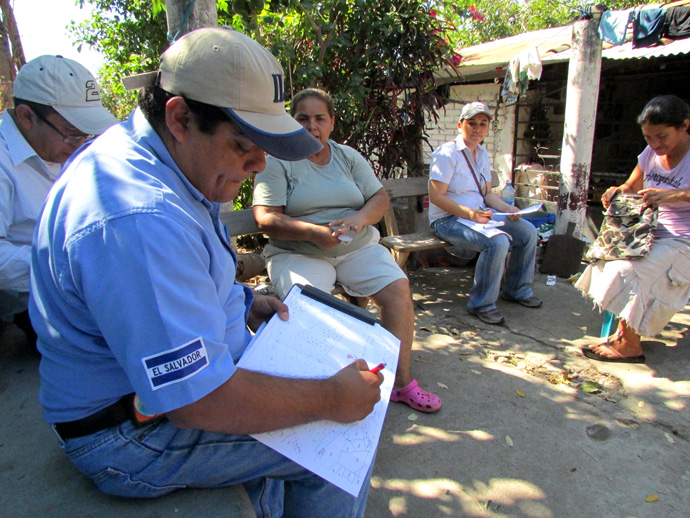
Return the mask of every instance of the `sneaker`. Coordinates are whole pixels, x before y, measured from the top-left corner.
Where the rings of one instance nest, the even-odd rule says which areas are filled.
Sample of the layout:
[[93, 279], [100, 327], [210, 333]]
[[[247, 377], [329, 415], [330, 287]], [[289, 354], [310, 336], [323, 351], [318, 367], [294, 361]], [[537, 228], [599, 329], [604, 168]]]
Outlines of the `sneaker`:
[[538, 308], [542, 306], [542, 300], [537, 297], [533, 295], [529, 297], [518, 299], [513, 298], [503, 294], [501, 294], [501, 298], [507, 301], [517, 303], [529, 308]]
[[493, 309], [485, 311], [479, 311], [467, 309], [471, 315], [477, 316], [481, 320], [487, 324], [496, 325], [504, 323], [505, 320], [501, 313], [497, 309]]

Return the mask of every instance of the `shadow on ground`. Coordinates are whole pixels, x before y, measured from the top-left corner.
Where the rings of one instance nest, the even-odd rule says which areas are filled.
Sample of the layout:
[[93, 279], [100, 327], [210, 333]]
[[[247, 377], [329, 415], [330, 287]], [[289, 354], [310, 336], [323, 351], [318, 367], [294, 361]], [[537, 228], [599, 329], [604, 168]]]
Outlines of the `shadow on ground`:
[[[435, 415], [422, 414], [398, 403], [390, 406], [381, 439], [366, 516], [370, 518], [402, 517], [419, 518], [455, 517], [528, 518], [687, 518], [690, 514], [690, 417], [688, 413], [690, 349], [690, 308], [677, 315], [661, 336], [644, 342], [647, 365], [604, 364], [584, 359], [578, 350], [597, 341], [602, 318], [571, 284], [560, 279], [555, 286], [545, 286], [545, 275], [536, 275], [535, 291], [546, 303], [537, 311], [499, 300], [499, 307], [507, 319], [504, 326], [488, 326], [465, 312], [466, 296], [472, 281], [472, 268], [433, 268], [410, 273], [416, 316], [416, 337], [411, 366], [421, 385], [441, 395], [444, 407]], [[0, 516], [14, 517], [72, 517], [245, 516], [234, 503], [247, 496], [228, 490], [181, 491], [156, 501], [126, 500], [103, 496], [65, 460], [51, 431], [42, 420], [37, 400], [39, 359], [26, 348], [21, 333], [13, 326], [0, 327]]]
[[431, 268], [410, 274], [417, 319], [417, 333], [413, 357], [413, 375], [443, 398], [444, 406], [437, 415], [425, 415], [398, 404], [391, 405], [380, 444], [367, 515], [371, 518], [389, 517], [505, 517], [544, 518], [591, 517], [690, 517], [689, 419], [687, 405], [690, 394], [687, 329], [690, 322], [690, 308], [677, 316], [660, 337], [645, 342], [647, 365], [604, 364], [583, 358], [578, 349], [597, 342], [602, 318], [568, 281], [559, 280], [556, 286], [546, 286], [543, 274], [535, 278], [535, 291], [546, 303], [537, 311], [500, 300], [499, 308], [506, 317], [505, 326], [490, 326], [467, 314], [465, 307], [473, 272], [471, 268]]

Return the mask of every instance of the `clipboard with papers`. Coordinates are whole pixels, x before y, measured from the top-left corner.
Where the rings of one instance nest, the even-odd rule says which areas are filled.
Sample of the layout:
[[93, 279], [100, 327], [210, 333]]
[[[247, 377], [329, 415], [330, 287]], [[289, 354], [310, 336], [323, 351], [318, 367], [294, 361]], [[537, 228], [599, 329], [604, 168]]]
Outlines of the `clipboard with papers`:
[[327, 421], [319, 421], [266, 433], [251, 435], [256, 439], [351, 494], [358, 495], [375, 455], [392, 389], [399, 352], [400, 341], [382, 326], [370, 313], [313, 287], [296, 284], [283, 300], [288, 305], [290, 316], [289, 321], [282, 321], [276, 315], [258, 331], [237, 364], [241, 368], [285, 377], [316, 378], [330, 377], [356, 359], [363, 358], [372, 367], [380, 363], [387, 364], [383, 371], [384, 381], [381, 387], [381, 399], [372, 412], [364, 419], [355, 423], [343, 424]]

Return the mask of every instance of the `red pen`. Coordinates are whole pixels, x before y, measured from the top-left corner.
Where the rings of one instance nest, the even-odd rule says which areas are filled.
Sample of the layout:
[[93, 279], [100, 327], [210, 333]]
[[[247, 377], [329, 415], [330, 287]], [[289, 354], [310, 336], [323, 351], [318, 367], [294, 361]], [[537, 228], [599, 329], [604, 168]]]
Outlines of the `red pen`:
[[380, 363], [380, 364], [376, 366], [369, 371], [372, 373], [376, 373], [380, 372], [385, 366], [385, 363]]

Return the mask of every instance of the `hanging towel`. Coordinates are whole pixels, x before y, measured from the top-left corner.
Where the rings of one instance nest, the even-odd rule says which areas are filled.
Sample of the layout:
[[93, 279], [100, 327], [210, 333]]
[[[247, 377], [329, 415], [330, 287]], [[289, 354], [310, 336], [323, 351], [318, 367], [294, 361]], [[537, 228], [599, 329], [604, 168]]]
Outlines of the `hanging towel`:
[[517, 100], [519, 96], [527, 90], [529, 80], [538, 80], [541, 76], [543, 66], [536, 46], [522, 52], [516, 56], [509, 62], [501, 92], [502, 99], [507, 105], [514, 104]]
[[690, 6], [680, 6], [667, 9], [664, 26], [663, 36], [673, 39], [680, 39], [690, 36]]
[[536, 80], [540, 79], [543, 67], [538, 50], [535, 46], [522, 52], [518, 55], [519, 59], [519, 69], [521, 75], [523, 72], [528, 80]]
[[636, 11], [633, 20], [633, 48], [649, 47], [659, 42], [664, 25], [665, 13], [665, 9], [657, 8]]
[[599, 27], [599, 34], [602, 40], [615, 45], [622, 45], [625, 41], [626, 33], [634, 15], [634, 9], [620, 11], [606, 11], [602, 14]]

